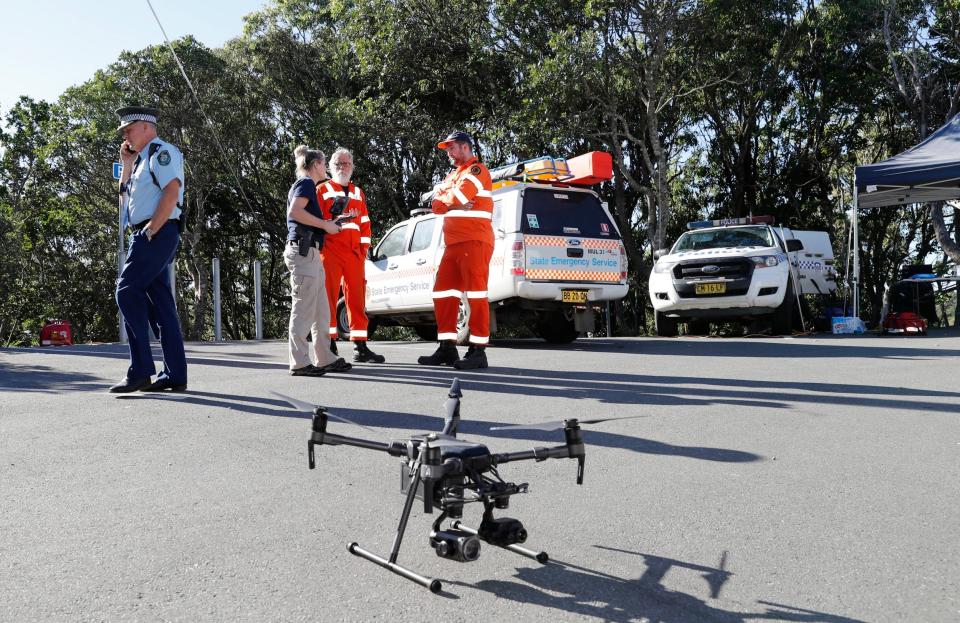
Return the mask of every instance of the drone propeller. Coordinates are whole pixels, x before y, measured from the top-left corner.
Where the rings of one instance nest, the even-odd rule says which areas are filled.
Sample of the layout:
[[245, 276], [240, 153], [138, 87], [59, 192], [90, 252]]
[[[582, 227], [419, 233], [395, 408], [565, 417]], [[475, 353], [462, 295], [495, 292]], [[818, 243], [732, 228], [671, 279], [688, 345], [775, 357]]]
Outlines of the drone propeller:
[[610, 421], [646, 417], [650, 417], [646, 415], [634, 415], [632, 416], [613, 417], [589, 419], [580, 419], [574, 418], [545, 422], [534, 424], [525, 424], [501, 426], [491, 427], [491, 430], [525, 430], [550, 431], [561, 430], [573, 425], [588, 424], [592, 424]]
[[[316, 407], [311, 404], [283, 394], [272, 390], [269, 392], [285, 401], [293, 407], [312, 413]], [[379, 437], [383, 435], [383, 431], [378, 431], [369, 427], [362, 425], [347, 418], [333, 414], [324, 410], [326, 416], [344, 423], [351, 424], [360, 428], [368, 431]]]

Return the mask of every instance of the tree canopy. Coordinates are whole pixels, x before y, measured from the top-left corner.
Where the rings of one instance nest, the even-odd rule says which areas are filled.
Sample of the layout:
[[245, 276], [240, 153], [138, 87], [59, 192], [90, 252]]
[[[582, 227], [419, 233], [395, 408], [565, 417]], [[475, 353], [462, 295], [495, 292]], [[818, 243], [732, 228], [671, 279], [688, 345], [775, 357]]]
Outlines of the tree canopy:
[[[186, 230], [177, 263], [178, 302], [187, 338], [206, 339], [212, 335], [211, 259], [220, 258], [224, 334], [235, 340], [254, 336], [253, 262], [262, 262], [266, 336], [284, 336], [288, 307], [282, 259], [286, 191], [293, 179], [292, 149], [301, 142], [331, 152], [340, 145], [355, 152], [356, 180], [366, 191], [377, 237], [405, 217], [448, 166], [435, 141], [453, 129], [466, 129], [478, 138], [481, 157], [493, 166], [547, 154], [568, 158], [588, 150], [606, 150], [614, 157], [614, 179], [598, 187], [624, 235], [630, 261], [631, 294], [616, 310], [618, 334], [641, 335], [649, 328], [646, 283], [653, 250], [670, 244], [688, 220], [770, 213], [793, 228], [831, 230], [842, 271], [853, 167], [895, 154], [921, 140], [960, 109], [960, 0], [561, 0], [545, 4], [509, 0], [276, 0], [245, 19], [245, 30], [218, 50], [187, 37], [172, 43], [200, 99], [195, 100], [166, 45], [126, 53], [53, 103], [23, 97], [3, 113], [0, 155], [0, 344], [34, 343], [44, 318], [69, 318], [79, 341], [117, 340], [117, 314], [112, 298], [116, 276], [117, 188], [109, 172], [119, 146], [114, 109], [140, 103], [161, 108], [160, 136], [181, 147], [187, 161]], [[861, 219], [864, 308], [869, 319], [878, 317], [885, 285], [903, 264], [936, 257], [941, 264], [960, 262], [956, 221], [951, 207], [935, 205], [863, 212]]]

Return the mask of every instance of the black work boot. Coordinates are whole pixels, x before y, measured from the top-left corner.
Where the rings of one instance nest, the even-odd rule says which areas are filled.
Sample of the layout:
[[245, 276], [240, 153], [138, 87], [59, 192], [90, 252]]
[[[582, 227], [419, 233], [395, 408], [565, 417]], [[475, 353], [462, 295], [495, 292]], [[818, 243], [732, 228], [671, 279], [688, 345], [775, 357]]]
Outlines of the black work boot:
[[359, 340], [354, 342], [355, 350], [353, 358], [354, 362], [363, 363], [385, 363], [385, 357], [374, 352], [368, 348], [366, 341]]
[[467, 370], [487, 368], [488, 364], [484, 347], [471, 345], [464, 357], [464, 358], [454, 363], [453, 367], [460, 370]]
[[445, 365], [452, 365], [459, 361], [459, 355], [454, 341], [441, 341], [436, 351], [431, 356], [422, 356], [418, 358], [418, 363], [422, 365], [430, 365], [434, 366]]
[[335, 338], [334, 338], [330, 340], [330, 345], [329, 349], [334, 355], [338, 355], [338, 352]]

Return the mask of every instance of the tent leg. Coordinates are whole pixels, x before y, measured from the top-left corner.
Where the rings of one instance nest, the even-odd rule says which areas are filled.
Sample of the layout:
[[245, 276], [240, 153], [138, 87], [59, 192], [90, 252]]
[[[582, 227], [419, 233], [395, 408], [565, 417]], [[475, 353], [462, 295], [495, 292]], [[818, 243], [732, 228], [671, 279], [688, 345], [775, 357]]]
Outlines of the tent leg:
[[859, 257], [860, 248], [859, 243], [858, 220], [858, 190], [856, 177], [855, 173], [853, 188], [853, 207], [852, 220], [853, 242], [853, 278], [852, 282], [853, 288], [853, 316], [859, 318], [860, 314], [859, 285], [860, 270]]

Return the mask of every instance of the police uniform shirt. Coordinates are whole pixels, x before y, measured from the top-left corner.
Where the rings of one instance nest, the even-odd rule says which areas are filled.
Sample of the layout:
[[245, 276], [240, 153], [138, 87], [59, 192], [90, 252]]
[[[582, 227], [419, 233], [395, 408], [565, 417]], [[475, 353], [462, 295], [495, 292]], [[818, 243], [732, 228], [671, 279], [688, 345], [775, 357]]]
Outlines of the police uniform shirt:
[[[164, 188], [176, 178], [180, 181], [178, 200], [169, 218], [176, 219], [180, 217], [184, 194], [184, 166], [182, 154], [175, 146], [159, 139], [154, 139], [151, 143], [144, 147], [133, 164], [134, 168], [129, 181], [129, 197], [127, 224], [137, 224], [150, 219], [158, 207]], [[146, 158], [151, 152], [151, 145], [158, 145], [152, 148], [149, 165]], [[151, 174], [151, 170], [156, 178], [156, 184]]]
[[[301, 177], [295, 181], [288, 193], [288, 211], [297, 198], [305, 198], [307, 202], [305, 209], [306, 212], [319, 219], [324, 219], [317, 195], [317, 189], [316, 185], [310, 177]], [[288, 212], [287, 224], [288, 228], [288, 240], [297, 240], [298, 236], [296, 232], [297, 221], [290, 217]], [[323, 240], [324, 230], [318, 227], [306, 225], [313, 231], [316, 240]]]

